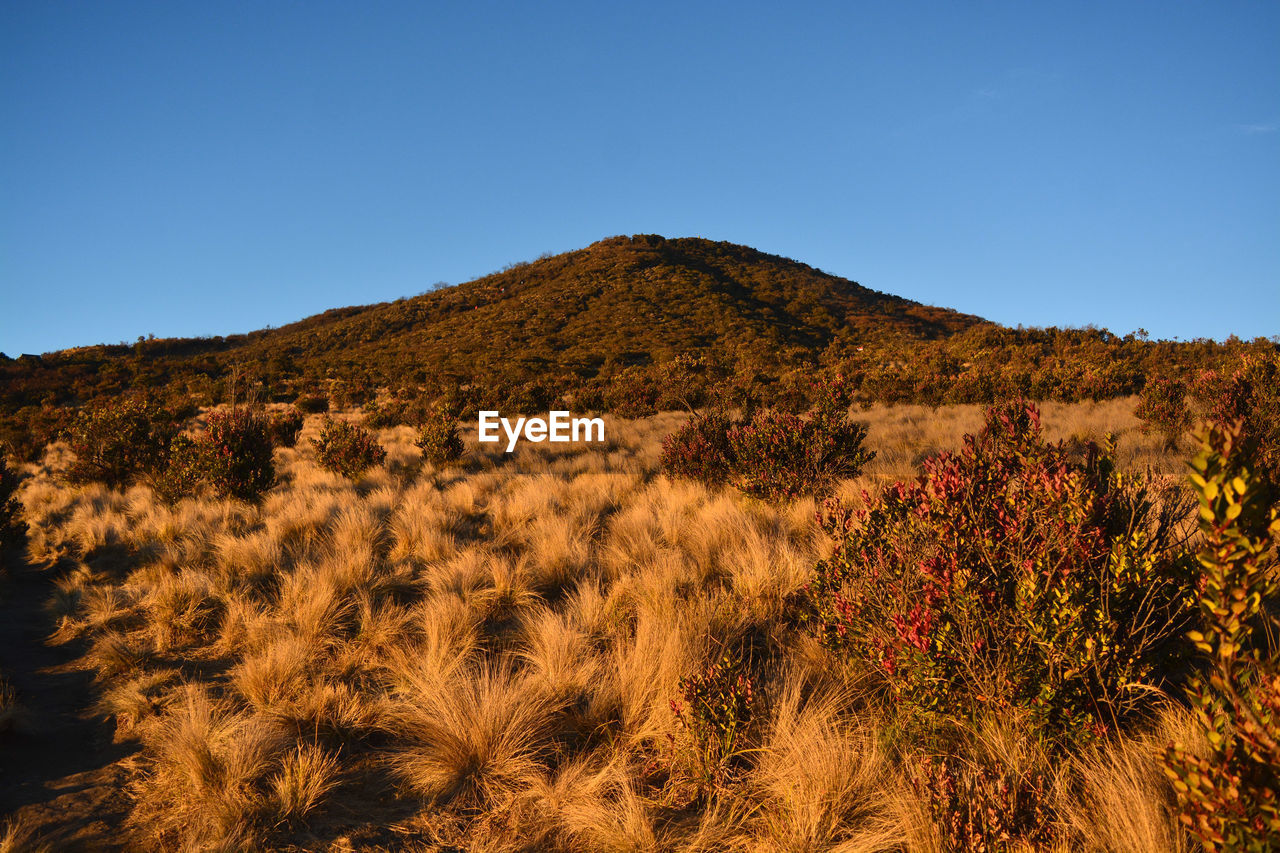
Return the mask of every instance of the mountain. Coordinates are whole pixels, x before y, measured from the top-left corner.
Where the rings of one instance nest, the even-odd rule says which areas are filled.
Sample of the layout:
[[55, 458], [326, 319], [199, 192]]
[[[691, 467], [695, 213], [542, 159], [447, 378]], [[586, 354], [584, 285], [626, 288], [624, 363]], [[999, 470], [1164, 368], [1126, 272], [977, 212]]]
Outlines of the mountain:
[[605, 239], [583, 249], [515, 265], [481, 279], [389, 303], [332, 310], [283, 327], [223, 338], [150, 340], [133, 345], [83, 347], [3, 364], [5, 408], [44, 401], [50, 395], [67, 404], [134, 386], [150, 387], [216, 380], [233, 369], [275, 383], [332, 378], [386, 385], [429, 382], [442, 374], [463, 381], [581, 380], [611, 375], [628, 366], [660, 364], [680, 354], [709, 355], [731, 364], [746, 359], [765, 368], [814, 362], [827, 348], [881, 347], [942, 338], [987, 323], [981, 319], [878, 292], [799, 262], [726, 242], [646, 235]]
[[467, 283], [388, 303], [336, 309], [278, 328], [227, 337], [141, 340], [134, 345], [92, 346], [14, 359], [0, 355], [0, 444], [29, 459], [88, 401], [138, 391], [163, 398], [172, 409], [242, 399], [249, 388], [261, 399], [286, 400], [321, 394], [343, 406], [366, 404], [384, 387], [393, 395], [370, 409], [383, 422], [408, 422], [440, 393], [474, 411], [476, 406], [531, 413], [553, 405], [630, 415], [710, 399], [799, 407], [809, 405], [813, 378], [837, 373], [863, 402], [984, 403], [1015, 397], [1043, 400], [1105, 399], [1138, 393], [1151, 377], [1175, 377], [1183, 384], [1210, 375], [1232, 376], [1243, 364], [1280, 359], [1277, 341], [1149, 341], [1143, 332], [1121, 337], [1103, 329], [1007, 328], [975, 317], [885, 294], [795, 261], [731, 243], [642, 235], [604, 239], [583, 249], [519, 264]]
[[342, 351], [346, 357], [373, 364], [395, 353], [459, 374], [508, 371], [513, 360], [564, 368], [588, 377], [609, 363], [647, 363], [666, 360], [680, 353], [723, 351], [794, 355], [816, 353], [836, 340], [934, 339], [984, 322], [980, 319], [877, 292], [804, 264], [739, 245], [696, 238], [668, 239], [656, 236], [614, 237], [582, 249], [518, 265], [471, 282], [392, 303], [322, 315], [279, 329], [249, 343], [245, 352], [288, 351], [297, 357]]

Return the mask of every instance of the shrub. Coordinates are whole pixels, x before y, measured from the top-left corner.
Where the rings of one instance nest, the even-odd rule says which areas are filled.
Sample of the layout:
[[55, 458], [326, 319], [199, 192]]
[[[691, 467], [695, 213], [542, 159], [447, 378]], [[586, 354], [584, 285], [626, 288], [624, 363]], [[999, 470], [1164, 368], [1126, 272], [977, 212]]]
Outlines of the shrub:
[[1252, 462], [1253, 470], [1273, 488], [1280, 488], [1280, 362], [1274, 357], [1253, 356], [1247, 359], [1242, 367], [1228, 375], [1217, 371], [1207, 371], [1201, 374], [1194, 390], [1207, 420], [1222, 424], [1240, 424], [1240, 431], [1236, 444]]
[[668, 476], [698, 481], [712, 487], [728, 482], [732, 469], [732, 454], [727, 435], [733, 424], [732, 419], [720, 409], [693, 415], [677, 432], [664, 438], [661, 459], [662, 468]]
[[1041, 773], [1014, 773], [1005, 768], [993, 767], [989, 760], [936, 759], [926, 755], [919, 758], [910, 776], [911, 787], [927, 806], [933, 825], [941, 831], [945, 850], [962, 851], [1050, 850], [1058, 840], [1052, 807], [1052, 782]]
[[1165, 450], [1176, 450], [1181, 438], [1191, 425], [1192, 415], [1187, 402], [1187, 386], [1180, 381], [1157, 377], [1149, 380], [1143, 388], [1135, 415], [1143, 421], [1142, 428], [1143, 433], [1158, 432], [1163, 436]]
[[179, 428], [168, 412], [139, 398], [98, 401], [79, 411], [65, 434], [76, 459], [68, 471], [69, 478], [80, 482], [99, 481], [112, 488], [120, 488], [134, 481], [141, 475], [160, 471], [166, 463], [169, 445]]
[[842, 479], [856, 477], [875, 454], [862, 448], [866, 435], [866, 427], [848, 420], [846, 399], [841, 385], [834, 383], [816, 386], [813, 394], [819, 405], [804, 415], [769, 409], [754, 412], [746, 421], [733, 419], [719, 409], [698, 414], [663, 442], [662, 465], [669, 476], [698, 480], [712, 487], [729, 481], [747, 493], [768, 499], [791, 499], [804, 495], [824, 496]]
[[305, 414], [314, 414], [325, 413], [330, 410], [330, 401], [327, 395], [319, 393], [300, 395], [294, 402], [295, 407]]
[[151, 485], [156, 494], [166, 503], [174, 504], [182, 498], [193, 495], [209, 471], [208, 452], [208, 443], [180, 433], [171, 441], [165, 467], [151, 477]]
[[319, 438], [312, 440], [322, 466], [328, 470], [353, 479], [369, 468], [379, 465], [385, 460], [386, 454], [373, 435], [362, 427], [344, 420], [326, 419]]
[[874, 452], [861, 448], [866, 436], [866, 426], [849, 421], [843, 408], [823, 406], [805, 416], [771, 410], [758, 411], [748, 423], [730, 427], [727, 436], [733, 462], [733, 476], [740, 488], [751, 494], [768, 499], [791, 499], [804, 495], [827, 495], [841, 479], [855, 477], [874, 456]]
[[680, 682], [681, 700], [671, 700], [670, 706], [680, 726], [690, 733], [694, 745], [696, 766], [704, 783], [721, 784], [744, 755], [741, 740], [757, 709], [757, 694], [754, 677], [741, 655], [728, 650], [716, 661]]
[[638, 366], [631, 366], [613, 376], [606, 385], [603, 394], [604, 403], [608, 411], [620, 417], [632, 419], [649, 416], [656, 412], [661, 391], [659, 384], [652, 379], [644, 369]]
[[415, 444], [422, 450], [423, 458], [435, 465], [444, 465], [458, 460], [464, 451], [456, 420], [444, 406], [438, 406], [425, 417]]
[[44, 405], [40, 406], [25, 406], [12, 413], [0, 413], [0, 452], [7, 450], [21, 461], [32, 462], [39, 460], [46, 446], [64, 433], [74, 419], [75, 411], [71, 408]]
[[0, 456], [0, 551], [20, 548], [25, 545], [27, 525], [22, 516], [22, 505], [16, 497], [16, 491], [19, 484], [19, 477], [9, 466], [4, 458]]
[[268, 419], [260, 412], [242, 407], [229, 410], [211, 412], [208, 417], [206, 432], [200, 439], [205, 446], [203, 455], [209, 481], [217, 493], [225, 497], [232, 497], [255, 503], [275, 482], [271, 429]]
[[1280, 836], [1280, 660], [1271, 631], [1280, 608], [1280, 570], [1275, 549], [1280, 538], [1280, 517], [1264, 483], [1251, 471], [1248, 453], [1241, 450], [1241, 426], [1208, 426], [1197, 436], [1202, 449], [1192, 462], [1191, 483], [1199, 498], [1203, 544], [1198, 557], [1204, 571], [1199, 600], [1203, 626], [1190, 637], [1209, 660], [1209, 673], [1191, 684], [1190, 697], [1210, 750], [1207, 756], [1196, 755], [1178, 743], [1165, 750], [1166, 770], [1177, 792], [1183, 821], [1209, 851], [1269, 851]]
[[1174, 553], [1176, 520], [1184, 509], [1137, 478], [1120, 477], [1094, 446], [1083, 464], [1072, 462], [1066, 447], [1043, 442], [1036, 408], [1021, 403], [992, 408], [979, 435], [965, 437], [963, 450], [927, 460], [918, 482], [889, 486], [856, 517], [837, 510], [832, 517], [843, 540], [806, 590], [812, 619], [824, 643], [881, 678], [907, 729], [929, 741], [951, 737], [957, 723], [1017, 715], [1050, 750], [1090, 740], [1137, 711], [1146, 686], [1173, 670], [1190, 613], [1191, 561]]
[[363, 405], [365, 415], [363, 423], [366, 427], [376, 429], [396, 427], [403, 424], [414, 425], [422, 425], [432, 415], [436, 407], [443, 403], [433, 403], [430, 397], [422, 393], [406, 392], [379, 400], [371, 400]]
[[304, 424], [304, 415], [296, 406], [282, 411], [273, 412], [269, 419], [269, 429], [273, 445], [281, 447], [294, 447]]

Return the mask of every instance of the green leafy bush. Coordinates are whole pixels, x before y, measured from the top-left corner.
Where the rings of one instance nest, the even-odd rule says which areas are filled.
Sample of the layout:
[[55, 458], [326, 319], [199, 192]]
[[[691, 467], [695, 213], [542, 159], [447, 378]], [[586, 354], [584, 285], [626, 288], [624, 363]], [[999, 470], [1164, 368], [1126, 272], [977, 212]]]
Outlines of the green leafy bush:
[[264, 413], [244, 407], [215, 411], [209, 413], [205, 432], [200, 439], [204, 446], [203, 458], [209, 482], [220, 496], [237, 498], [249, 502], [257, 502], [275, 482], [271, 425]]
[[304, 415], [296, 406], [288, 409], [271, 413], [269, 417], [269, 428], [272, 441], [277, 447], [294, 447], [304, 424]]
[[415, 443], [421, 449], [424, 459], [435, 465], [444, 465], [454, 462], [462, 456], [463, 446], [456, 419], [445, 406], [436, 406], [424, 419]]
[[195, 439], [185, 434], [178, 434], [171, 442], [165, 467], [151, 477], [151, 485], [156, 494], [166, 503], [174, 504], [183, 498], [193, 495], [207, 476], [210, 467], [208, 456], [209, 445], [202, 440]]
[[326, 469], [351, 479], [355, 478], [365, 471], [384, 462], [386, 454], [373, 435], [359, 425], [340, 419], [326, 418], [319, 437], [312, 440], [317, 452], [320, 464]]
[[1166, 769], [1178, 794], [1184, 823], [1209, 851], [1271, 851], [1280, 840], [1280, 657], [1273, 632], [1280, 609], [1280, 563], [1277, 559], [1277, 544], [1280, 540], [1280, 516], [1266, 483], [1253, 472], [1247, 446], [1242, 447], [1242, 427], [1210, 425], [1197, 436], [1202, 450], [1192, 461], [1191, 483], [1199, 498], [1203, 543], [1197, 559], [1204, 570], [1199, 603], [1203, 625], [1190, 636], [1200, 651], [1208, 657], [1208, 675], [1192, 682], [1190, 695], [1196, 718], [1209, 746], [1209, 755], [1198, 755], [1181, 744], [1172, 744], [1165, 753]]
[[1191, 565], [1176, 549], [1175, 522], [1184, 511], [1170, 495], [1157, 494], [1143, 479], [1120, 476], [1095, 446], [1084, 464], [1073, 463], [1065, 447], [1043, 442], [1037, 409], [1024, 403], [992, 408], [979, 435], [965, 437], [964, 449], [928, 460], [919, 481], [890, 485], [857, 516], [835, 508], [832, 527], [842, 540], [807, 589], [809, 616], [823, 642], [883, 682], [904, 727], [925, 742], [948, 739], [957, 725], [994, 717], [1020, 717], [1051, 750], [1091, 740], [1137, 712], [1146, 686], [1159, 684], [1175, 664], [1190, 615]]
[[680, 682], [681, 700], [671, 700], [670, 705], [678, 723], [690, 734], [694, 748], [696, 769], [705, 784], [722, 784], [744, 755], [742, 740], [758, 709], [758, 695], [753, 674], [742, 655], [727, 650], [720, 658]]
[[169, 412], [140, 398], [134, 397], [96, 402], [80, 410], [66, 431], [66, 437], [76, 459], [68, 470], [68, 477], [77, 482], [99, 481], [112, 488], [125, 487], [143, 475], [159, 472], [166, 465], [169, 445], [179, 428]]

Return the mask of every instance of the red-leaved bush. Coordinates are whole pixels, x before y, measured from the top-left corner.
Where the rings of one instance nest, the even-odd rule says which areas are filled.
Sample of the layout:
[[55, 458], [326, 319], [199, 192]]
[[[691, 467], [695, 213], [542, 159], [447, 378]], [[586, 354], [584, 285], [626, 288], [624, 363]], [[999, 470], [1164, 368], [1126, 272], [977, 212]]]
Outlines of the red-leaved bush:
[[694, 766], [703, 784], [721, 785], [743, 761], [745, 753], [742, 741], [759, 708], [758, 689], [748, 661], [730, 649], [696, 673], [680, 681], [681, 699], [670, 701], [670, 706], [679, 726], [689, 734], [693, 748]]
[[1232, 372], [1206, 371], [1199, 376], [1193, 388], [1204, 418], [1211, 423], [1239, 425], [1235, 443], [1240, 452], [1249, 458], [1253, 471], [1275, 488], [1280, 488], [1280, 357], [1252, 355], [1244, 360], [1241, 366]]
[[244, 407], [209, 412], [205, 433], [198, 440], [204, 447], [203, 461], [208, 482], [219, 495], [256, 503], [275, 481], [271, 424], [263, 413]]
[[964, 449], [928, 460], [917, 482], [892, 484], [855, 516], [836, 508], [831, 521], [842, 541], [807, 589], [809, 616], [821, 638], [849, 661], [880, 677], [905, 727], [924, 739], [948, 737], [948, 729], [958, 722], [1020, 716], [1050, 749], [1089, 740], [1111, 729], [1137, 709], [1144, 690], [1172, 671], [1190, 615], [1191, 561], [1176, 553], [1175, 521], [1185, 509], [1141, 479], [1120, 476], [1095, 446], [1084, 464], [1073, 463], [1065, 447], [1043, 442], [1036, 408], [1018, 402], [990, 409], [982, 432], [965, 438]]
[[732, 473], [732, 453], [727, 435], [735, 422], [720, 409], [694, 414], [678, 431], [664, 438], [661, 462], [664, 472], [672, 477], [698, 481], [713, 487], [727, 483]]
[[744, 492], [768, 499], [793, 499], [804, 495], [825, 496], [842, 480], [857, 476], [875, 454], [861, 447], [866, 437], [866, 427], [849, 420], [843, 407], [823, 406], [803, 415], [771, 410], [758, 411], [748, 423], [732, 426], [727, 435], [732, 460], [733, 480]]
[[737, 421], [718, 409], [698, 414], [663, 442], [662, 467], [669, 476], [698, 480], [710, 486], [731, 483], [749, 494], [772, 500], [789, 500], [805, 495], [826, 496], [841, 480], [856, 477], [875, 454], [863, 447], [867, 427], [849, 420], [847, 398], [840, 383], [829, 383], [814, 390], [818, 405], [803, 415], [768, 408], [754, 412], [748, 419]]

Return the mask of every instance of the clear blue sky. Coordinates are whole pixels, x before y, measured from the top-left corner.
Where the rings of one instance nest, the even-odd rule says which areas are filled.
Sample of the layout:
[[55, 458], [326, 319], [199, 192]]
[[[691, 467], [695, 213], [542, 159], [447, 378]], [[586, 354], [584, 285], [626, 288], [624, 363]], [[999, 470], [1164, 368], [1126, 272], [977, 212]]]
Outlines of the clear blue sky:
[[829, 4], [673, 3], [8, 2], [0, 5], [0, 350], [12, 355], [136, 337], [223, 334], [282, 324], [331, 307], [393, 299], [617, 234], [650, 233], [729, 240], [798, 259], [874, 288], [1012, 324], [1098, 326], [1170, 337], [1280, 334], [1280, 3], [833, 3]]

